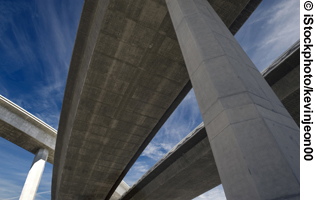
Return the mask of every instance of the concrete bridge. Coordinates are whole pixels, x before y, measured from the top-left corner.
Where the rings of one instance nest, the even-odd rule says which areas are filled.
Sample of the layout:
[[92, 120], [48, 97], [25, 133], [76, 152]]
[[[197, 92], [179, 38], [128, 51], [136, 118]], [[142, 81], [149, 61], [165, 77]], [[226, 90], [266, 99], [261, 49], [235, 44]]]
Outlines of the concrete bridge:
[[[70, 66], [61, 113], [57, 140], [53, 173], [52, 199], [109, 199], [117, 186], [163, 124], [192, 87], [180, 45], [178, 41], [170, 13], [164, 0], [158, 1], [151, 0], [130, 2], [126, 1], [94, 1], [85, 1], [82, 13]], [[237, 31], [258, 5], [260, 1], [217, 1], [209, 1], [224, 23], [219, 28], [230, 34]]]
[[[20, 200], [31, 200], [35, 198], [36, 192], [39, 185], [46, 161], [53, 164], [56, 139], [57, 135], [57, 131], [44, 122], [11, 101], [0, 95], [0, 137], [1, 137], [30, 152], [31, 153], [35, 154], [35, 156], [24, 185], [20, 198]], [[112, 200], [118, 199], [129, 187], [126, 183], [122, 181], [115, 191], [111, 199]]]
[[[180, 142], [149, 170], [126, 192], [120, 200], [153, 200], [157, 199], [190, 200], [208, 191], [221, 184], [220, 178], [208, 137], [203, 123], [197, 127]], [[299, 62], [300, 50], [298, 41], [285, 52], [268, 67], [262, 73], [262, 74], [289, 112], [293, 117], [295, 121], [299, 123], [299, 110], [300, 100], [299, 89], [300, 83]]]
[[25, 110], [15, 104], [7, 99], [0, 95], [0, 136], [28, 151], [36, 155], [30, 169], [19, 200], [34, 199], [45, 165], [46, 161], [53, 163], [54, 159], [54, 154], [57, 132], [57, 131]]
[[[148, 144], [193, 85], [203, 119], [207, 137], [219, 176], [228, 199], [299, 199], [299, 129], [280, 101], [265, 81], [233, 36], [259, 4], [260, 0], [223, 1], [219, 0], [137, 0], [132, 3], [129, 1], [87, 0], [84, 4], [70, 66], [62, 108], [53, 164], [52, 199], [110, 199], [123, 178]], [[39, 153], [41, 160], [49, 159], [47, 148]], [[204, 164], [212, 158], [202, 157], [199, 161], [204, 170], [208, 167]], [[204, 137], [201, 146], [195, 144], [189, 147], [197, 149], [207, 145]], [[216, 180], [203, 180], [210, 186], [217, 184]], [[191, 170], [195, 172], [195, 167], [187, 168], [181, 176]], [[203, 156], [211, 152], [206, 147]], [[288, 96], [283, 93], [284, 97], [290, 102]], [[275, 88], [280, 85], [274, 82]], [[172, 197], [172, 193], [164, 193]]]
[[131, 2], [98, 0], [100, 1], [85, 1], [69, 71], [59, 125], [53, 173], [52, 199], [109, 199], [127, 172], [156, 133], [191, 88], [193, 86], [222, 183], [228, 199], [269, 199], [286, 198], [297, 199], [299, 195], [299, 129], [282, 104], [232, 35], [239, 29], [261, 1], [178, 0], [156, 1], [152, 0]]
[[[112, 196], [110, 200], [122, 199], [192, 199], [222, 183], [220, 179], [204, 125], [202, 124], [189, 134], [166, 155], [149, 170], [129, 189], [129, 186], [122, 181]], [[49, 149], [48, 162], [53, 163], [54, 148], [56, 136], [56, 131], [48, 125], [4, 97], [0, 96], [0, 136], [27, 150], [36, 155], [37, 155], [40, 149]], [[299, 85], [299, 40], [294, 45], [285, 52], [268, 67], [262, 73], [262, 74], [297, 123], [299, 122]], [[40, 178], [33, 181], [31, 187], [35, 188], [39, 185]], [[40, 175], [43, 171], [40, 169], [33, 169], [33, 175]], [[33, 196], [37, 192], [33, 189]]]

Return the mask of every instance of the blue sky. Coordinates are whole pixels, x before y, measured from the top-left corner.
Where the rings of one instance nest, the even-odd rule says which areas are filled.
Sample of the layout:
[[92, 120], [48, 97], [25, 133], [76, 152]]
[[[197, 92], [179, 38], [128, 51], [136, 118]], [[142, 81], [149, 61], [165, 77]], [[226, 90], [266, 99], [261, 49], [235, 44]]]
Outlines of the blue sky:
[[[48, 124], [57, 129], [65, 85], [74, 42], [84, 0], [37, 0], [13, 0], [0, 0], [0, 94], [9, 99], [44, 121]], [[237, 34], [236, 38], [260, 71], [266, 67], [299, 38], [299, 0], [264, 0]], [[172, 115], [145, 150], [138, 160], [124, 179], [129, 185], [133, 183], [194, 128], [202, 122], [200, 112], [193, 91], [191, 91]], [[30, 153], [0, 137], [0, 200], [18, 199], [34, 156]], [[36, 199], [50, 199], [52, 165], [47, 162]], [[220, 186], [196, 198], [197, 199], [208, 199], [221, 200], [225, 198], [222, 186]]]

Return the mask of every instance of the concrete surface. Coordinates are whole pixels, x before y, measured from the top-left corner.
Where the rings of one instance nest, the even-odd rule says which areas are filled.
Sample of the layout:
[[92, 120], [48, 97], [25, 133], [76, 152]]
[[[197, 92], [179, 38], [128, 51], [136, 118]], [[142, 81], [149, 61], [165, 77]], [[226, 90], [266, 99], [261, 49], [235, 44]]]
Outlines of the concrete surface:
[[44, 149], [39, 149], [35, 155], [32, 165], [30, 169], [27, 177], [22, 191], [19, 200], [34, 200], [44, 169], [48, 156], [48, 150]]
[[[215, 162], [213, 156], [209, 141], [203, 123], [188, 135], [149, 170], [129, 189], [120, 200], [138, 199], [151, 199], [161, 197], [160, 199], [192, 199], [215, 187], [221, 183]], [[299, 91], [299, 80], [300, 76], [299, 69], [299, 40], [286, 51], [261, 73], [272, 88], [278, 97], [297, 123], [299, 120], [299, 95], [295, 95], [296, 91]], [[192, 156], [186, 157], [187, 151], [191, 151]], [[200, 146], [200, 143], [206, 143], [199, 149], [194, 146]], [[208, 160], [202, 160], [202, 158], [208, 158]], [[206, 164], [208, 167], [201, 167]], [[179, 163], [180, 158], [183, 162]], [[172, 181], [177, 180], [176, 184]], [[286, 102], [292, 102], [289, 104]], [[182, 173], [186, 171], [188, 173]]]
[[220, 184], [221, 182], [207, 136], [204, 126], [201, 124], [181, 141], [135, 183], [120, 200], [145, 200], [143, 199], [152, 200], [168, 199], [177, 200], [187, 200], [192, 199], [197, 196]]
[[130, 188], [128, 184], [127, 184], [123, 181], [122, 181], [117, 188], [111, 197], [110, 200], [117, 200]]
[[47, 162], [53, 163], [54, 157], [54, 152], [57, 133], [56, 130], [51, 127], [41, 120], [34, 116], [4, 97], [0, 95], [0, 136], [9, 141], [30, 152], [34, 154], [40, 149], [47, 149], [49, 153]]
[[[53, 172], [52, 199], [109, 199], [127, 172], [156, 133], [183, 98], [190, 88], [189, 78], [174, 30], [164, 0], [150, 0], [121, 1], [91, 0], [85, 1], [82, 13], [70, 66], [61, 114], [56, 147], [56, 153]], [[211, 2], [227, 25], [232, 24], [248, 7], [252, 1], [244, 0], [236, 2], [215, 0]], [[255, 1], [257, 6], [259, 1]]]
[[[125, 193], [121, 200], [138, 199], [136, 200], [151, 199], [192, 199], [215, 187], [221, 183], [210, 145], [203, 123], [188, 135], [149, 170]], [[299, 81], [300, 76], [299, 67], [300, 52], [299, 41], [297, 41], [268, 67], [262, 73], [262, 74], [275, 93], [295, 120], [297, 123], [299, 120], [299, 95], [295, 95], [296, 91], [299, 91], [300, 84]], [[188, 150], [193, 156], [186, 156]], [[200, 146], [203, 142], [202, 148], [197, 148], [194, 146]], [[208, 158], [208, 160], [202, 160], [202, 158]], [[206, 164], [206, 168], [201, 167]], [[176, 179], [176, 184], [172, 181]], [[176, 161], [181, 159], [183, 162]], [[186, 171], [188, 173], [182, 173]]]
[[299, 63], [300, 57], [300, 44], [299, 39], [286, 51], [269, 66], [262, 72], [262, 74], [275, 93], [281, 101], [295, 121], [298, 126], [300, 125], [300, 107], [299, 109], [300, 101], [300, 67]]
[[[219, 176], [216, 165], [213, 165], [214, 160], [210, 144], [205, 131], [203, 123], [188, 135], [175, 147], [140, 178], [120, 200], [135, 199], [152, 199], [152, 196], [157, 196], [160, 194], [170, 194], [162, 197], [165, 199], [170, 199], [175, 197], [171, 195], [176, 193], [176, 198], [183, 199], [192, 199], [213, 188], [217, 185], [221, 184], [221, 180], [216, 178]], [[295, 95], [296, 91], [299, 90], [299, 65], [299, 41], [297, 41], [268, 67], [261, 73], [270, 86], [276, 85], [278, 87], [271, 87], [284, 105], [295, 121], [299, 121], [299, 95]], [[185, 154], [188, 151], [183, 151], [179, 146], [190, 146], [185, 143], [192, 143], [190, 151], [193, 151], [195, 161], [189, 160]], [[198, 158], [203, 157], [201, 156], [211, 158], [210, 161], [205, 161], [201, 164], [208, 162], [208, 168], [200, 169], [200, 164]], [[185, 158], [184, 164], [180, 164], [180, 169], [177, 167], [170, 167], [181, 157]], [[162, 173], [168, 173], [163, 177], [169, 177], [169, 180], [160, 181], [156, 181]], [[211, 183], [199, 185], [200, 180], [216, 180], [215, 184]], [[194, 148], [195, 144], [197, 146], [200, 142], [204, 142], [208, 144], [204, 145], [202, 149]], [[180, 173], [178, 172], [185, 169], [189, 169], [189, 172], [197, 171], [197, 173]], [[177, 185], [187, 181], [188, 180], [186, 185], [179, 187], [183, 190], [177, 190]], [[178, 181], [176, 184], [170, 185], [172, 179], [176, 179]], [[202, 178], [196, 175], [202, 173]], [[201, 152], [206, 152], [207, 156], [206, 156]], [[286, 104], [286, 102], [293, 102], [290, 104]], [[168, 169], [168, 168], [172, 168], [173, 171]], [[199, 140], [195, 139], [192, 138], [199, 138]], [[193, 165], [195, 167], [191, 169]]]
[[209, 3], [204, 0], [167, 0], [167, 4], [195, 93], [204, 122], [210, 143], [227, 199], [299, 199], [299, 129], [290, 115], [238, 43]]
[[[31, 182], [29, 177], [34, 177], [30, 174], [35, 174], [41, 164], [36, 164], [37, 166], [35, 168], [34, 163], [39, 159], [37, 158], [42, 158], [42, 161], [36, 162], [39, 163], [45, 160], [43, 155], [48, 151], [47, 161], [53, 164], [54, 153], [57, 131], [42, 121], [25, 110], [4, 97], [0, 95], [0, 136], [6, 139], [24, 149], [36, 155], [35, 156], [31, 169], [26, 182]], [[128, 190], [129, 187], [123, 180], [119, 185], [113, 196], [112, 200], [118, 199], [124, 191]], [[47, 148], [44, 153], [43, 150], [44, 148]], [[23, 191], [27, 191], [24, 186]], [[20, 197], [24, 196], [23, 199], [27, 197], [23, 195]], [[25, 183], [25, 185], [29, 185], [29, 183]], [[27, 199], [29, 199], [28, 195]]]

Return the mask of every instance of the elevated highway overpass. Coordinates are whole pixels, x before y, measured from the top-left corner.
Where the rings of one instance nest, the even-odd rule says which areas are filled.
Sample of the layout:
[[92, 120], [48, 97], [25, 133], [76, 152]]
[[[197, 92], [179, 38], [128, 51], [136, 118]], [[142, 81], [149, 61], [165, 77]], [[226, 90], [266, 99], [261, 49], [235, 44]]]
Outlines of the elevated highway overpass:
[[[210, 145], [205, 130], [203, 123], [185, 138], [133, 185], [131, 189], [121, 199], [164, 199], [191, 199], [216, 186], [221, 183], [214, 160]], [[52, 163], [54, 151], [54, 147], [56, 135], [56, 131], [48, 125], [4, 97], [0, 95], [0, 136], [35, 154], [41, 149], [49, 149], [48, 162]], [[294, 44], [268, 67], [261, 73], [298, 124], [299, 121], [299, 110], [297, 105], [299, 105], [299, 41]], [[122, 194], [130, 187], [122, 182], [116, 190], [111, 199], [119, 199]], [[161, 179], [163, 180], [155, 181]]]
[[[193, 85], [221, 180], [228, 198], [235, 199], [242, 197], [246, 199], [272, 199], [288, 197], [297, 199], [299, 195], [299, 142], [298, 129], [291, 117], [232, 35], [236, 32], [261, 1], [172, 0], [162, 1], [112, 1], [100, 0], [98, 1], [86, 1], [83, 9], [68, 76], [58, 131], [53, 172], [52, 199], [109, 199], [122, 179], [138, 157]], [[266, 158], [257, 160], [257, 154]], [[271, 188], [278, 188], [269, 192]]]
[[[53, 173], [52, 194], [52, 199], [109, 199], [122, 179], [163, 124], [192, 87], [181, 51], [169, 13], [164, 0], [131, 1], [123, 1], [91, 0], [85, 1], [78, 30], [68, 76], [59, 124]], [[226, 1], [216, 0], [209, 0], [211, 4], [230, 31], [235, 34], [261, 1], [257, 0]]]
[[[203, 123], [197, 127], [180, 142], [138, 180], [119, 200], [156, 200], [160, 199], [185, 200], [190, 200], [208, 191], [221, 184], [221, 181], [206, 131]], [[299, 124], [299, 107], [300, 103], [299, 92], [300, 87], [299, 58], [300, 55], [299, 40], [285, 52], [268, 67], [262, 73], [262, 74], [292, 116], [295, 121]]]
[[[237, 1], [174, 0], [160, 1], [141, 1], [130, 4], [125, 1], [100, 1], [86, 1], [84, 6], [70, 68], [61, 116], [54, 160], [54, 169], [52, 191], [52, 199], [109, 199], [124, 176], [152, 138], [193, 85], [200, 108], [220, 178], [225, 187], [228, 198], [235, 199], [243, 196], [248, 199], [263, 198], [286, 198], [297, 199], [299, 195], [298, 156], [297, 128], [281, 103], [264, 81], [244, 52], [232, 36], [261, 1]], [[5, 124], [0, 126], [10, 132], [32, 129], [29, 135], [39, 138], [34, 141], [45, 147], [35, 151], [31, 139], [25, 147], [36, 153], [33, 166], [40, 160], [46, 160], [49, 156], [49, 146], [43, 140], [37, 129], [10, 113]], [[255, 158], [256, 152], [260, 155], [274, 155], [262, 161]], [[274, 188], [275, 184], [282, 187], [272, 192], [267, 188]], [[12, 141], [19, 142], [13, 136], [5, 136]], [[10, 121], [11, 116], [21, 123]], [[284, 92], [283, 97], [289, 100], [288, 94]], [[251, 137], [253, 132], [258, 137]], [[8, 108], [1, 111], [7, 112]]]
[[[31, 199], [35, 198], [36, 193], [46, 161], [53, 164], [57, 131], [41, 120], [6, 98], [0, 95], [0, 137], [5, 139], [26, 150], [35, 155], [34, 160], [30, 169], [21, 195], [20, 200]], [[127, 184], [122, 181], [110, 200], [117, 200], [129, 187]]]
[[[36, 153], [33, 165], [39, 160], [49, 159], [54, 165], [52, 192], [52, 199], [109, 199], [124, 176], [159, 129], [184, 97], [193, 85], [205, 125], [221, 181], [225, 187], [228, 198], [235, 199], [242, 197], [249, 199], [286, 198], [297, 199], [299, 195], [298, 138], [298, 129], [279, 100], [264, 81], [253, 64], [236, 41], [233, 36], [259, 4], [259, 0], [222, 1], [216, 0], [166, 0], [167, 5], [164, 0], [130, 1], [89, 0], [85, 2], [71, 62], [59, 125], [55, 156], [49, 156], [51, 152], [50, 139], [44, 140], [38, 127], [24, 123], [24, 117], [8, 114], [2, 130], [20, 133], [22, 139], [21, 130], [33, 137], [26, 143], [25, 148]], [[283, 90], [282, 97], [292, 105], [290, 94]], [[261, 156], [274, 155], [269, 159], [257, 160], [257, 153]], [[20, 143], [12, 134], [5, 136], [11, 141]], [[42, 145], [37, 152], [35, 143]], [[268, 192], [280, 184], [281, 188]], [[276, 82], [274, 88], [284, 83]], [[11, 115], [18, 121], [10, 120]], [[297, 89], [292, 96], [297, 95]], [[1, 110], [7, 112], [6, 108]]]
[[57, 132], [57, 131], [39, 119], [20, 107], [4, 97], [0, 95], [0, 136], [7, 140], [32, 153], [36, 155], [31, 166], [22, 191], [20, 198], [20, 200], [26, 200], [35, 198], [36, 193], [45, 165], [46, 161], [53, 163], [54, 159], [54, 154]]
[[54, 160], [54, 153], [57, 134], [57, 131], [36, 117], [25, 110], [4, 97], [0, 95], [0, 137], [1, 137], [34, 154], [40, 149], [48, 149], [48, 154], [47, 161], [52, 164]]

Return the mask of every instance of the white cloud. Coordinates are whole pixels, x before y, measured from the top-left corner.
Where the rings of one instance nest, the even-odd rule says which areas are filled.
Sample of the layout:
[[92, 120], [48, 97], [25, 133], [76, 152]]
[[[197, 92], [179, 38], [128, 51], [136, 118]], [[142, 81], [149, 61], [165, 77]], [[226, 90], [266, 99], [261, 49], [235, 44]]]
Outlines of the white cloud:
[[179, 142], [201, 123], [202, 121], [199, 109], [193, 90], [191, 90], [178, 107], [169, 118], [163, 126], [143, 152], [132, 168], [130, 170], [126, 176], [124, 180], [126, 182], [130, 185], [132, 185], [151, 167]]
[[257, 9], [243, 26], [240, 31], [236, 34], [236, 38], [252, 60], [258, 69], [261, 71], [265, 68], [295, 42], [299, 39], [299, 0], [280, 0], [276, 1], [263, 1]]
[[226, 200], [226, 199], [222, 185], [220, 185], [216, 187], [211, 190], [210, 190], [207, 192], [193, 199], [194, 200]]
[[146, 148], [141, 155], [142, 156], [146, 156], [156, 161], [157, 161], [165, 155], [164, 150], [163, 152], [165, 145], [162, 145], [164, 146], [158, 144], [158, 145], [151, 143], [146, 147]]
[[[159, 159], [171, 149], [186, 136], [197, 126], [202, 122], [200, 111], [197, 103], [195, 95], [192, 89], [183, 100], [181, 103], [165, 123], [147, 148], [150, 148], [151, 152], [152, 152], [154, 146], [157, 151]], [[163, 155], [160, 153], [163, 152]]]
[[[6, 140], [0, 137], [0, 160], [2, 161], [0, 165], [0, 199], [18, 199], [23, 187], [25, 181], [34, 158], [34, 155], [29, 152]], [[40, 184], [38, 189], [38, 193], [40, 193], [41, 199], [50, 199], [50, 193], [41, 193], [43, 192], [52, 190], [51, 189], [52, 170], [52, 166], [50, 163], [46, 163], [45, 169], [42, 176]], [[46, 197], [49, 196], [49, 198]]]
[[197, 126], [201, 123], [202, 120], [198, 105], [196, 101], [195, 95], [192, 89], [183, 100], [181, 103], [169, 118], [156, 135], [151, 142], [144, 151], [141, 156], [145, 157], [145, 156], [150, 158], [154, 160], [150, 164], [152, 163], [152, 165], [161, 158], [179, 142], [186, 136]]
[[[261, 3], [261, 5], [239, 32], [236, 37], [256, 65], [261, 70], [266, 67], [292, 44], [299, 38], [299, 0], [283, 0], [281, 1], [265, 1]], [[193, 91], [191, 91], [182, 102], [170, 117], [147, 147], [137, 162], [142, 161], [142, 159], [147, 158], [146, 162], [151, 166], [173, 147], [202, 121], [200, 115], [199, 108]], [[222, 185], [200, 196], [196, 199], [216, 199], [220, 200], [225, 199], [224, 190], [223, 192]], [[131, 173], [128, 173], [126, 177], [127, 178]]]
[[50, 200], [51, 199], [50, 195], [51, 191], [50, 188], [48, 191], [40, 192], [36, 193], [35, 200]]
[[[10, 5], [0, 4], [0, 33], [8, 29], [12, 30], [14, 39], [19, 44], [18, 49], [10, 38], [0, 37], [0, 44], [7, 54], [8, 58], [12, 59], [18, 65], [14, 67], [0, 66], [9, 76], [26, 65], [31, 65], [29, 74], [33, 74], [30, 79], [40, 76], [45, 81], [34, 83], [33, 94], [16, 95], [6, 89], [2, 83], [0, 89], [9, 98], [13, 96], [12, 100], [26, 109], [36, 110], [34, 114], [55, 128], [58, 126], [60, 108], [58, 106], [61, 102], [73, 45], [73, 37], [77, 29], [70, 25], [78, 23], [72, 17], [68, 17], [69, 9], [81, 12], [79, 7], [64, 8], [58, 11], [52, 1], [38, 1], [38, 13], [34, 13], [32, 20], [36, 35], [31, 36], [22, 28], [15, 25], [14, 16], [20, 12], [31, 8], [27, 5], [10, 3]], [[280, 0], [278, 1], [265, 1], [261, 4], [268, 3], [274, 7], [255, 12], [252, 17], [239, 32], [237, 37], [256, 65], [261, 70], [266, 67], [299, 37], [299, 0]], [[130, 186], [143, 175], [149, 168], [201, 122], [200, 113], [192, 90], [172, 115], [145, 150], [140, 158], [131, 169], [125, 180]], [[12, 167], [5, 167], [6, 162], [2, 162], [0, 166], [10, 170], [15, 180], [0, 175], [0, 198], [14, 198], [21, 190], [21, 186], [15, 181], [24, 182], [26, 177], [25, 173], [14, 173], [13, 170], [18, 170], [22, 163], [28, 163], [24, 160], [11, 160], [16, 155], [8, 155], [0, 154], [0, 160], [10, 160]], [[41, 191], [36, 198], [43, 199], [50, 189], [51, 179], [51, 171], [44, 172], [40, 188]], [[194, 199], [204, 199], [225, 200], [222, 185]], [[38, 52], [30, 48], [33, 44], [29, 37], [34, 37], [39, 41]], [[39, 23], [41, 18], [45, 23]], [[47, 33], [53, 37], [48, 37]], [[44, 60], [39, 60], [40, 56]], [[26, 164], [28, 169], [30, 165]]]
[[[15, 157], [11, 157], [10, 161], [13, 160], [13, 161], [10, 165], [11, 169], [8, 167], [1, 169], [2, 167], [0, 169], [0, 195], [1, 199], [8, 200], [19, 199], [19, 196], [18, 196], [21, 192], [25, 181], [28, 174], [28, 171], [30, 167], [30, 165], [26, 166], [20, 164], [24, 162], [16, 156]], [[52, 170], [44, 170], [40, 183], [37, 194], [35, 199], [38, 199], [42, 200], [46, 199], [50, 199], [51, 184], [52, 174], [48, 172]], [[18, 162], [21, 161], [21, 163]], [[19, 172], [22, 171], [24, 172]]]
[[23, 186], [17, 185], [15, 181], [11, 179], [3, 179], [1, 176], [0, 181], [0, 195], [1, 199], [7, 200], [12, 199], [17, 199], [20, 197], [18, 196], [17, 198], [17, 194], [20, 194]]
[[[8, 79], [15, 80], [20, 86], [25, 87], [25, 91], [15, 91], [10, 88], [12, 84], [8, 85], [11, 82], [0, 81], [0, 92], [6, 97], [32, 113], [53, 127], [57, 129], [59, 121], [60, 109], [63, 98], [64, 90], [75, 37], [83, 2], [81, 1], [74, 4], [70, 2], [42, 1], [24, 3], [7, 1], [5, 2], [0, 2], [0, 32], [1, 36], [0, 41], [0, 49], [3, 53], [4, 58], [0, 64], [0, 69]], [[24, 23], [16, 23], [25, 16]]]
[[138, 162], [138, 160], [132, 167], [128, 173], [128, 176], [125, 177], [124, 180], [129, 186], [132, 186], [147, 170], [148, 172], [149, 167], [147, 163], [143, 161]]

